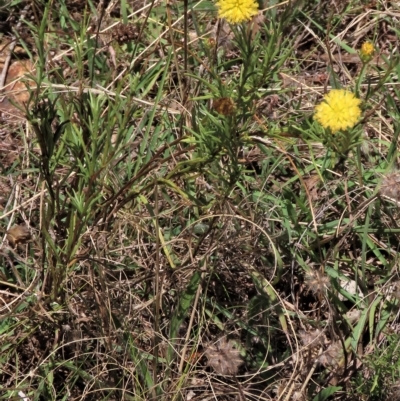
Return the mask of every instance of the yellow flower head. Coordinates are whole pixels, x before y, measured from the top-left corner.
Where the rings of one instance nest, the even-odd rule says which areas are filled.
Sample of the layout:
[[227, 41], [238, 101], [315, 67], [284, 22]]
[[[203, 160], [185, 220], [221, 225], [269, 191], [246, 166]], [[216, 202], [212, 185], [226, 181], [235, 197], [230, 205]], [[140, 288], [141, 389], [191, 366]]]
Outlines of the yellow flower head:
[[375, 50], [373, 45], [372, 43], [367, 41], [362, 44], [360, 52], [360, 55], [365, 57], [369, 57], [373, 54]]
[[361, 111], [360, 107], [361, 100], [356, 98], [352, 92], [340, 89], [331, 90], [324, 98], [322, 102], [316, 106], [315, 111], [314, 119], [320, 123], [325, 128], [330, 128], [333, 133], [340, 130], [345, 130], [353, 127], [358, 121], [361, 115]]
[[249, 20], [258, 13], [258, 4], [256, 0], [218, 0], [217, 5], [220, 18], [226, 19], [229, 23], [233, 24], [237, 24]]

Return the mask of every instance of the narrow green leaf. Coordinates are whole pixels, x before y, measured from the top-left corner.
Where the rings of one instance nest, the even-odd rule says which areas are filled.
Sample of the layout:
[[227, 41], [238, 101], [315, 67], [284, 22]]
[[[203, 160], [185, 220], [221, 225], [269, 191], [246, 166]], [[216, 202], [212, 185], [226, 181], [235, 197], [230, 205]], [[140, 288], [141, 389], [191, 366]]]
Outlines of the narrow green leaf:
[[362, 310], [360, 318], [357, 325], [356, 326], [353, 331], [353, 334], [351, 340], [351, 345], [354, 352], [357, 352], [358, 346], [358, 344], [364, 332], [365, 326], [367, 322], [368, 314], [368, 309], [366, 308]]
[[313, 399], [313, 401], [323, 401], [325, 400], [338, 391], [339, 391], [343, 388], [341, 387], [331, 386], [327, 388], [320, 391]]
[[200, 271], [196, 270], [193, 274], [189, 283], [184, 293], [181, 295], [178, 306], [171, 320], [169, 340], [170, 338], [171, 344], [168, 350], [167, 358], [168, 362], [171, 362], [175, 353], [174, 350], [174, 341], [177, 337], [178, 332], [179, 328], [186, 317], [188, 311], [191, 306], [193, 301], [199, 284], [201, 279], [201, 275]]

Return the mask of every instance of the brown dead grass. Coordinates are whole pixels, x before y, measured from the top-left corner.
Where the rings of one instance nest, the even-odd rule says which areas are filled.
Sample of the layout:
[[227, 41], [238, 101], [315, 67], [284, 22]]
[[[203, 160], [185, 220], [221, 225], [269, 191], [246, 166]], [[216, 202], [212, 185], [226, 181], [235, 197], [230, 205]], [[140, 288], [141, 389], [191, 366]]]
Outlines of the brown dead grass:
[[[10, 270], [19, 271], [19, 264], [28, 265], [32, 276], [21, 277], [17, 287], [7, 287], [7, 277], [1, 277], [1, 317], [16, 317], [19, 321], [12, 340], [14, 352], [3, 368], [0, 379], [9, 388], [22, 379], [29, 377], [25, 391], [34, 388], [42, 374], [40, 365], [52, 358], [57, 361], [71, 361], [91, 375], [91, 379], [81, 376], [71, 393], [71, 399], [100, 399], [107, 396], [106, 388], [123, 388], [129, 394], [137, 379], [137, 368], [126, 355], [125, 331], [131, 333], [135, 347], [142, 352], [152, 354], [157, 346], [160, 358], [164, 358], [171, 341], [168, 337], [170, 317], [176, 307], [173, 294], [183, 292], [199, 260], [213, 260], [208, 283], [204, 288], [210, 300], [216, 300], [228, 310], [234, 310], [234, 319], [215, 312], [218, 318], [205, 324], [204, 339], [189, 344], [191, 350], [213, 357], [206, 345], [218, 340], [220, 332], [217, 319], [222, 319], [225, 332], [243, 343], [250, 342], [257, 345], [258, 335], [246, 339], [240, 332], [236, 322], [247, 317], [244, 308], [258, 293], [250, 276], [248, 266], [256, 266], [267, 280], [273, 280], [275, 271], [273, 249], [264, 242], [257, 225], [268, 230], [270, 225], [253, 210], [254, 205], [249, 199], [237, 200], [233, 191], [230, 199], [216, 206], [205, 223], [212, 225], [213, 216], [219, 216], [219, 229], [194, 238], [193, 232], [186, 230], [168, 244], [181, 263], [175, 270], [169, 269], [171, 261], [158, 243], [158, 234], [151, 222], [153, 217], [144, 206], [131, 211], [127, 188], [113, 188], [115, 201], [122, 200], [111, 210], [99, 211], [98, 224], [87, 229], [75, 257], [68, 261], [69, 275], [65, 281], [65, 292], [58, 305], [51, 304], [48, 295], [52, 285], [41, 263], [44, 258], [40, 230], [40, 203], [44, 191], [33, 174], [24, 170], [29, 164], [25, 157], [27, 144], [21, 140], [22, 114], [10, 104], [11, 100], [23, 104], [28, 98], [24, 76], [33, 69], [29, 61], [17, 61], [9, 69], [3, 102], [0, 106], [5, 124], [1, 131], [0, 157], [4, 172], [12, 172], [7, 178], [1, 177], [1, 206], [8, 214], [9, 224], [27, 222], [33, 232], [33, 241], [13, 249], [3, 244], [4, 260]], [[271, 99], [259, 114], [267, 114], [273, 119], [282, 119], [295, 112], [294, 103], [303, 96], [322, 92], [329, 81], [328, 65], [339, 75], [343, 85], [351, 84], [361, 65], [357, 56], [345, 54], [333, 41], [329, 47], [309, 29], [304, 29], [296, 38], [300, 70], [281, 73], [285, 94], [279, 99]], [[291, 334], [277, 330], [273, 338], [276, 354], [269, 356], [279, 376], [284, 377], [282, 386], [267, 382], [245, 367], [240, 368], [236, 350], [233, 358], [234, 372], [242, 375], [248, 399], [266, 399], [287, 394], [287, 388], [293, 385], [292, 393], [299, 396], [305, 369], [314, 362], [318, 355], [302, 354], [300, 366], [286, 359], [283, 367], [276, 357], [294, 344], [297, 330], [303, 327], [301, 322], [294, 322]], [[366, 7], [356, 15], [348, 15], [337, 28], [337, 37], [357, 49], [375, 27], [379, 33], [376, 43], [380, 50], [375, 66], [381, 66], [383, 56], [388, 56], [399, 40], [390, 31], [384, 18], [373, 24], [377, 9]], [[294, 278], [287, 273], [293, 266], [285, 247], [288, 240], [278, 234], [279, 246], [283, 248], [285, 274], [277, 289], [282, 298], [292, 297], [292, 312], [304, 314], [311, 320], [329, 320], [331, 316], [322, 296], [315, 295], [303, 284], [301, 271], [293, 269]], [[207, 366], [207, 361], [200, 356], [194, 364], [185, 363], [188, 372], [193, 372], [190, 380], [181, 391], [183, 399], [191, 393], [202, 399], [213, 396], [220, 400], [237, 400], [241, 397], [232, 378], [217, 379]], [[309, 177], [306, 182], [317, 216], [334, 197], [334, 183], [322, 189], [315, 175]], [[176, 217], [186, 206], [174, 192], [167, 192], [175, 207], [160, 198], [157, 208], [163, 213], [164, 227], [178, 223]], [[290, 168], [285, 172], [277, 172], [266, 186], [268, 191], [276, 194], [281, 192], [296, 172]], [[275, 305], [268, 305], [271, 316], [268, 321], [260, 311], [251, 324], [260, 329], [278, 326]], [[160, 269], [160, 293], [163, 300], [159, 331], [155, 333], [156, 266]], [[75, 373], [61, 365], [54, 368], [54, 389], [61, 388]], [[339, 347], [333, 337], [319, 345], [326, 362]], [[368, 135], [375, 137], [393, 134], [382, 131], [378, 119], [372, 117], [368, 123]], [[183, 349], [189, 322], [185, 321], [179, 332], [179, 339], [173, 344], [178, 357]], [[254, 150], [254, 154], [243, 155], [243, 162], [253, 166], [256, 172], [263, 156]], [[35, 286], [36, 297], [22, 313], [16, 310], [25, 301], [21, 294], [31, 294]], [[349, 235], [343, 243], [342, 252], [352, 252], [352, 239]], [[51, 235], [61, 238], [67, 233], [57, 226]], [[172, 398], [175, 388], [173, 382], [167, 388], [166, 400]], [[326, 382], [337, 383], [342, 379], [333, 373]], [[334, 3], [338, 16], [343, 11], [344, 3]], [[124, 390], [118, 390], [114, 399], [124, 399]], [[180, 373], [175, 366], [173, 381], [178, 382]], [[308, 109], [313, 105], [311, 95], [303, 108]], [[250, 216], [255, 219], [250, 225], [241, 216]], [[370, 76], [373, 83], [376, 72], [371, 66]], [[150, 197], [151, 206], [156, 207], [155, 197]], [[195, 316], [195, 324], [200, 324], [200, 316]], [[170, 170], [174, 167], [178, 157], [171, 162]], [[21, 173], [12, 166], [19, 164]], [[308, 160], [307, 149], [303, 157]], [[218, 371], [223, 377], [226, 371]], [[218, 370], [209, 360], [208, 364]]]

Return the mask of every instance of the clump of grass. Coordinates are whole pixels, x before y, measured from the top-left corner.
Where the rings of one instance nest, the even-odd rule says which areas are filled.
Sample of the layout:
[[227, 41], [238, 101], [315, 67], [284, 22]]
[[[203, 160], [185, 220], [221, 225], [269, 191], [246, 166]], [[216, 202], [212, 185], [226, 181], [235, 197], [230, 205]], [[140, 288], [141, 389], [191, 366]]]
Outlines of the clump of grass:
[[[15, 33], [26, 58], [36, 67], [25, 77], [30, 99], [20, 106], [27, 124], [7, 133], [8, 143], [14, 143], [16, 157], [0, 159], [9, 194], [1, 198], [3, 232], [11, 246], [3, 245], [0, 253], [1, 329], [0, 387], [5, 398], [62, 399], [184, 400], [191, 397], [259, 400], [274, 396], [279, 376], [278, 397], [289, 399], [349, 400], [346, 394], [374, 395], [397, 381], [396, 361], [389, 365], [385, 349], [395, 351], [387, 326], [397, 332], [396, 297], [387, 296], [386, 286], [395, 281], [398, 245], [395, 205], [385, 204], [375, 193], [397, 200], [397, 172], [386, 174], [379, 190], [376, 179], [396, 163], [398, 144], [398, 56], [391, 51], [388, 25], [395, 25], [392, 12], [386, 15], [384, 30], [379, 19], [388, 7], [364, 14], [365, 24], [376, 28], [370, 38], [359, 37], [353, 21], [362, 3], [339, 4], [334, 16], [318, 3], [296, 1], [262, 7], [253, 2], [145, 4], [140, 9], [127, 1], [81, 5], [65, 0], [58, 3], [40, 2], [22, 22], [29, 36]], [[372, 373], [374, 386], [361, 383], [356, 375], [364, 362]], [[376, 350], [370, 361], [361, 354], [360, 349]], [[358, 310], [353, 319], [346, 318], [350, 310]], [[390, 383], [381, 379], [390, 372]], [[201, 344], [207, 344], [201, 358]]]
[[354, 393], [363, 398], [367, 397], [370, 400], [386, 400], [393, 399], [399, 391], [397, 386], [399, 371], [399, 361], [397, 355], [399, 334], [392, 334], [387, 336], [383, 342], [385, 346], [378, 349], [363, 359], [364, 365], [362, 370], [358, 372], [354, 380]]

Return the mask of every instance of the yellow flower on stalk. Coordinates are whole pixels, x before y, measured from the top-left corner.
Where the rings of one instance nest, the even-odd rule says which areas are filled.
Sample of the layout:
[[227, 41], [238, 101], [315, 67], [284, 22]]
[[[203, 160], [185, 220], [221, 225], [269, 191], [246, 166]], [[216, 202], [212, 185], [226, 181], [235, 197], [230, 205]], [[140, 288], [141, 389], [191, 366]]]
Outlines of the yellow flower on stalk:
[[361, 100], [355, 97], [354, 93], [341, 89], [334, 89], [328, 93], [320, 104], [316, 106], [315, 111], [314, 119], [320, 123], [325, 128], [329, 128], [333, 133], [340, 130], [345, 130], [353, 127], [358, 121], [361, 115], [361, 111], [360, 106]]
[[217, 3], [219, 17], [226, 19], [229, 23], [233, 24], [237, 24], [249, 20], [258, 13], [258, 8], [259, 6], [256, 0], [219, 0]]
[[363, 63], [367, 63], [373, 58], [375, 51], [375, 49], [372, 43], [368, 41], [362, 44], [359, 54], [360, 58]]
[[367, 41], [362, 44], [360, 52], [360, 55], [365, 57], [369, 57], [373, 54], [375, 50], [373, 45], [371, 42]]

